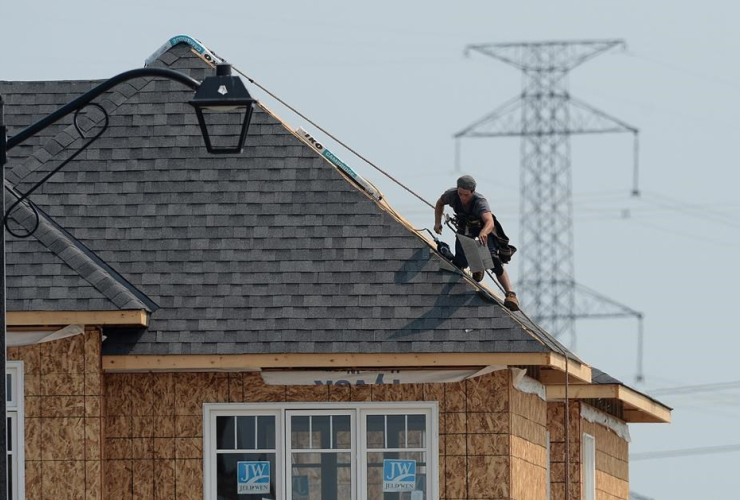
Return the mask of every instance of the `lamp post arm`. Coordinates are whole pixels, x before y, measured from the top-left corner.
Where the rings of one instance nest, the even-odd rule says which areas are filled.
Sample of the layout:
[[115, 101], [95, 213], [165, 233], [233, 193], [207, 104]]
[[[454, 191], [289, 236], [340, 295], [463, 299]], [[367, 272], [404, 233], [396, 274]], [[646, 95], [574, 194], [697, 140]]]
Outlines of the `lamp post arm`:
[[7, 151], [20, 144], [29, 138], [71, 113], [84, 107], [97, 97], [119, 84], [132, 79], [144, 77], [157, 77], [166, 78], [180, 83], [194, 90], [199, 88], [200, 82], [180, 72], [164, 68], [138, 68], [120, 74], [109, 79], [85, 93], [71, 102], [15, 135], [7, 139], [5, 149]]

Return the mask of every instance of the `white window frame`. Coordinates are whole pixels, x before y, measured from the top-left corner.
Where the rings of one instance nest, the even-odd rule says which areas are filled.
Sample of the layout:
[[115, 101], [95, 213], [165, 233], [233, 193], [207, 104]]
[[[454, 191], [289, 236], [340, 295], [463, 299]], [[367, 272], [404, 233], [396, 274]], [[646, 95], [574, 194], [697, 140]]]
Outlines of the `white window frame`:
[[23, 500], [25, 496], [25, 458], [24, 449], [25, 445], [24, 432], [24, 371], [23, 362], [15, 360], [6, 362], [6, 392], [7, 390], [7, 378], [10, 377], [12, 399], [6, 401], [6, 418], [11, 419], [11, 426], [12, 452], [8, 452], [7, 458], [8, 462], [12, 463], [13, 473], [12, 481], [14, 486], [12, 500]]
[[583, 500], [595, 500], [596, 496], [596, 449], [594, 436], [583, 432], [582, 438], [581, 455], [582, 463], [583, 485]]
[[414, 411], [418, 412], [421, 410], [429, 417], [430, 425], [426, 433], [426, 441], [423, 449], [412, 448], [404, 451], [417, 451], [428, 452], [434, 456], [427, 457], [426, 490], [430, 499], [438, 499], [437, 491], [439, 482], [438, 475], [438, 440], [439, 432], [436, 425], [438, 418], [433, 409], [426, 409], [422, 407], [413, 407], [404, 406], [400, 408], [394, 405], [388, 406], [383, 403], [375, 403], [371, 406], [367, 406], [360, 410], [358, 431], [360, 439], [360, 444], [358, 452], [360, 459], [361, 480], [360, 489], [362, 493], [362, 500], [366, 500], [367, 490], [367, 448], [366, 415], [382, 414], [386, 415], [399, 414], [407, 414]]
[[551, 490], [552, 486], [551, 475], [552, 449], [551, 451], [551, 436], [549, 431], [546, 431], [546, 453], [547, 457], [546, 472], [546, 499], [551, 500]]
[[[325, 409], [321, 410], [311, 409], [286, 409], [285, 412], [285, 473], [286, 481], [290, 476], [292, 479], [292, 473], [288, 474], [292, 469], [292, 453], [339, 453], [350, 453], [352, 467], [351, 468], [351, 484], [354, 486], [352, 490], [352, 497], [344, 500], [355, 500], [357, 496], [357, 439], [355, 430], [357, 425], [356, 418], [357, 416], [355, 411], [349, 410], [344, 411], [337, 409], [331, 410]], [[350, 449], [335, 449], [329, 450], [307, 449], [293, 449], [289, 437], [291, 436], [292, 424], [291, 416], [342, 416], [344, 415], [350, 416], [350, 428], [351, 436]], [[292, 500], [292, 483], [290, 486], [286, 484], [287, 495], [285, 496], [286, 500]]]
[[276, 484], [276, 499], [289, 498], [293, 491], [286, 482], [290, 474], [290, 444], [287, 440], [290, 415], [342, 415], [351, 413], [353, 471], [352, 470], [353, 492], [353, 500], [367, 500], [367, 484], [366, 480], [367, 460], [365, 422], [365, 416], [369, 414], [393, 414], [422, 413], [427, 416], [428, 425], [424, 452], [428, 452], [426, 471], [427, 500], [439, 500], [439, 408], [437, 402], [323, 402], [319, 403], [298, 402], [294, 403], [207, 403], [203, 405], [203, 457], [204, 479], [203, 484], [204, 500], [216, 500], [216, 465], [213, 459], [216, 453], [216, 416], [275, 415], [276, 443], [276, 464], [281, 464], [275, 472]]
[[[284, 433], [277, 431], [283, 428], [283, 412], [266, 405], [251, 405], [247, 408], [242, 404], [204, 404], [203, 433], [204, 438], [203, 455], [204, 477], [204, 498], [217, 499], [216, 463], [211, 458], [217, 453], [216, 446], [217, 440], [216, 433], [217, 429], [216, 418], [220, 416], [274, 416], [276, 433], [275, 450], [275, 459], [276, 469], [275, 473], [276, 487], [276, 499], [284, 498], [284, 492], [282, 486], [285, 482], [282, 475], [283, 469], [282, 465], [284, 445], [283, 440]], [[257, 453], [261, 450], [246, 450], [250, 453]], [[233, 453], [239, 450], [228, 450]]]

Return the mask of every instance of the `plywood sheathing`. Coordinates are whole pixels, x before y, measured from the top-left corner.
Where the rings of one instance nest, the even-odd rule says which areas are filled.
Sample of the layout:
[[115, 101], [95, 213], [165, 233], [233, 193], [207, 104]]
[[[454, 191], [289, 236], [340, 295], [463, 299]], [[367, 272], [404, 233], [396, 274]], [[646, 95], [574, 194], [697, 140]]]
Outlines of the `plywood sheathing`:
[[582, 431], [595, 437], [596, 449], [596, 483], [597, 497], [610, 498], [625, 500], [629, 500], [628, 446], [627, 442], [611, 430], [604, 426], [596, 423], [592, 423], [584, 420], [582, 424]]
[[100, 349], [101, 345], [101, 333], [97, 329], [87, 328], [84, 334], [36, 345], [8, 348], [7, 355], [10, 360], [24, 361], [25, 444], [26, 500], [53, 498], [62, 500], [75, 498], [102, 499], [101, 451], [102, 447], [101, 381], [102, 373]]
[[[439, 483], [441, 499], [491, 498], [496, 499], [513, 498], [510, 494], [511, 442], [509, 436], [511, 429], [510, 407], [511, 379], [509, 371], [500, 371], [475, 379], [453, 384], [423, 384], [347, 387], [267, 386], [258, 373], [166, 373], [106, 374], [104, 378], [105, 392], [105, 447], [104, 476], [107, 487], [105, 499], [163, 498], [179, 500], [202, 497], [202, 404], [209, 402], [438, 401], [440, 410]], [[520, 416], [542, 421], [543, 411], [532, 407], [526, 394], [515, 403]], [[527, 460], [536, 460], [529, 451], [522, 451], [517, 459], [528, 465]], [[527, 425], [521, 425], [520, 434], [528, 435]]]
[[[558, 402], [547, 403], [547, 428], [550, 433], [550, 454], [551, 496], [552, 500], [565, 500], [565, 435], [565, 404]], [[581, 428], [580, 403], [575, 401], [569, 404], [569, 418], [570, 422], [569, 435], [569, 495], [571, 499], [581, 499], [581, 471], [580, 467], [581, 455], [581, 440], [582, 432]]]
[[511, 466], [510, 470], [511, 486], [511, 497], [520, 500], [529, 500], [542, 499], [546, 490], [547, 472], [547, 445], [546, 441], [547, 421], [547, 403], [541, 399], [537, 395], [524, 393], [516, 389], [512, 384], [510, 388], [511, 411], [509, 415], [511, 422], [511, 430], [509, 438], [511, 443]]
[[105, 478], [108, 485], [106, 499], [171, 498], [185, 499], [202, 497], [202, 404], [206, 402], [228, 402], [232, 393], [235, 399], [241, 399], [244, 390], [230, 386], [235, 377], [224, 373], [189, 373], [161, 374], [118, 374], [105, 376], [106, 397], [105, 406]]

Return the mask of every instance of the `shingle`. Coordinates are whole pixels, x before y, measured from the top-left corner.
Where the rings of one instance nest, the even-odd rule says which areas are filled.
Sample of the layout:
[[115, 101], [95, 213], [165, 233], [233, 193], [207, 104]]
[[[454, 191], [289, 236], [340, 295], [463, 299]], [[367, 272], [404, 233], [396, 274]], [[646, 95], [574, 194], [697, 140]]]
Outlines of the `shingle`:
[[[416, 235], [390, 217], [264, 111], [256, 109], [244, 154], [214, 157], [205, 152], [195, 118], [186, 102], [190, 92], [158, 79], [138, 79], [122, 85], [103, 99], [111, 113], [111, 127], [107, 134], [34, 196], [56, 222], [80, 240], [44, 235], [44, 265], [37, 268], [50, 285], [37, 280], [19, 284], [35, 254], [14, 241], [10, 298], [14, 307], [25, 307], [30, 296], [53, 307], [64, 300], [81, 309], [97, 304], [134, 308], [145, 292], [163, 307], [152, 316], [149, 333], [138, 337], [111, 337], [104, 345], [105, 353], [156, 354], [200, 353], [423, 352], [536, 352], [563, 347], [523, 317], [514, 317], [497, 302], [487, 301], [458, 275], [439, 271], [439, 258]], [[46, 83], [0, 83], [0, 91], [8, 98], [6, 111], [17, 123], [42, 114], [43, 105], [60, 104], [97, 82], [54, 82]], [[13, 158], [9, 179], [32, 177], [54, 154], [64, 158], [77, 144], [69, 120], [32, 144], [33, 159]], [[159, 64], [183, 70], [200, 79], [212, 71], [185, 47], [177, 46], [163, 55]], [[99, 261], [92, 260], [76, 243], [84, 245]], [[61, 296], [65, 285], [75, 292]]]

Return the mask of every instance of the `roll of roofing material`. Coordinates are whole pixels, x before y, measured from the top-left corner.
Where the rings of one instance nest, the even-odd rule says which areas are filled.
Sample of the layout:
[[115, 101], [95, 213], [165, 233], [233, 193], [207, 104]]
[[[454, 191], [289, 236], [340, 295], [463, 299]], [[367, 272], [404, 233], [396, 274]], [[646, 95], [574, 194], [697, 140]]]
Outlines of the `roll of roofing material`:
[[214, 53], [207, 48], [198, 40], [188, 35], [179, 35], [173, 36], [151, 55], [145, 62], [145, 66], [149, 66], [163, 54], [176, 45], [184, 43], [190, 46], [192, 51], [212, 66], [214, 66], [224, 61]]
[[371, 196], [377, 201], [381, 200], [381, 196], [378, 192], [372, 185], [345, 163], [319, 142], [312, 137], [304, 128], [298, 127], [295, 131], [298, 136], [309, 146], [315, 151], [324, 157], [334, 165], [340, 169], [354, 181], [357, 185]]

